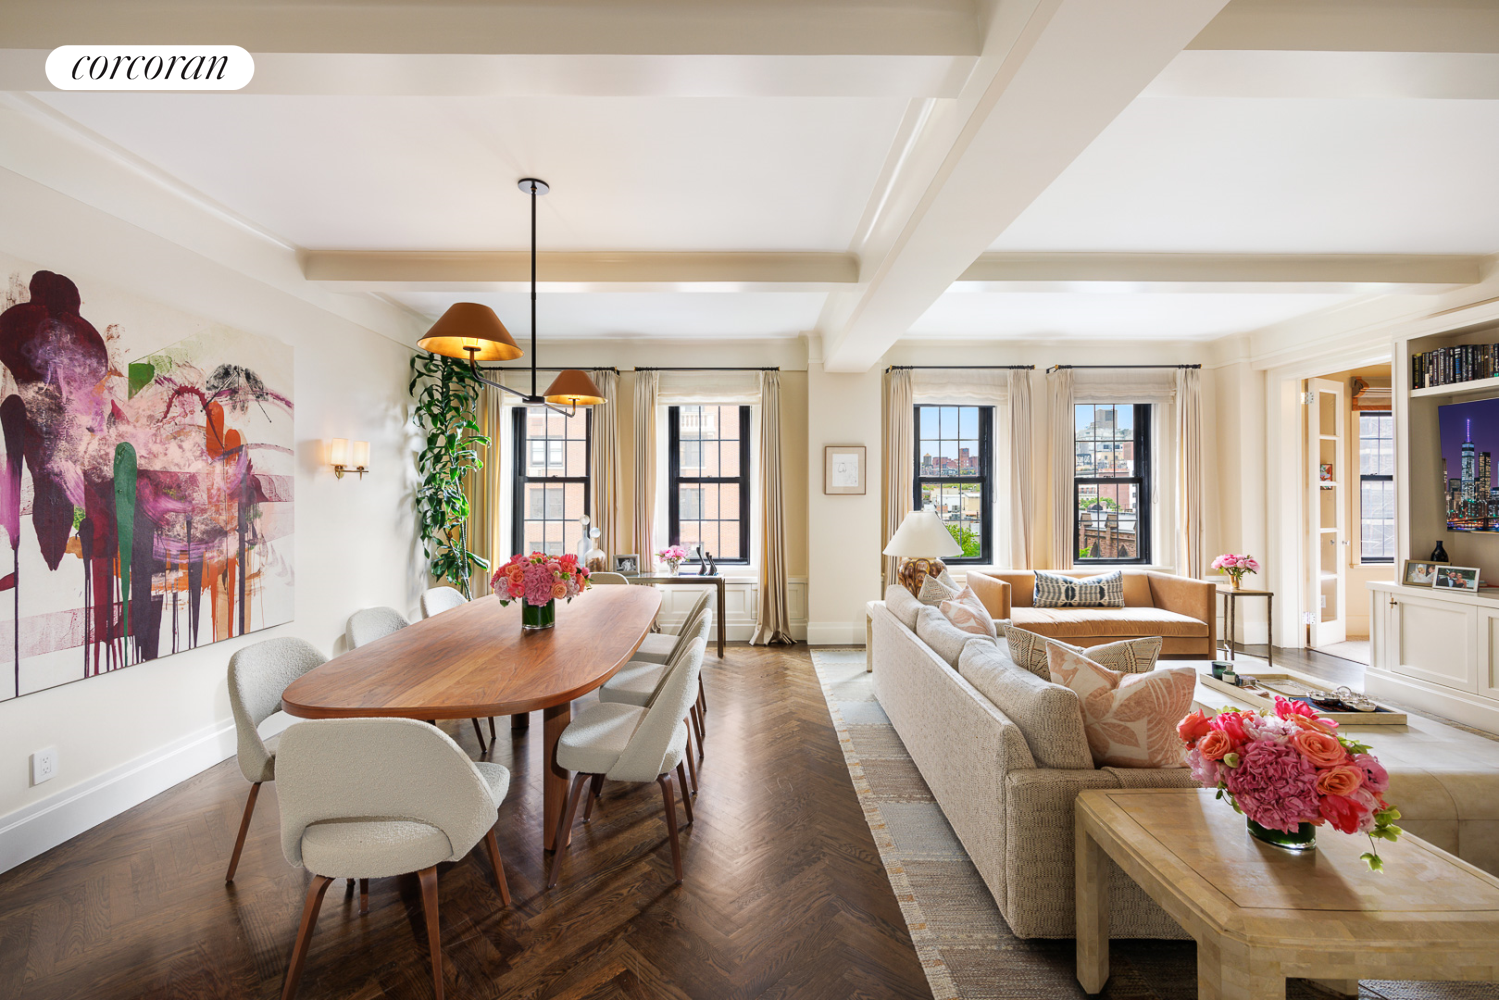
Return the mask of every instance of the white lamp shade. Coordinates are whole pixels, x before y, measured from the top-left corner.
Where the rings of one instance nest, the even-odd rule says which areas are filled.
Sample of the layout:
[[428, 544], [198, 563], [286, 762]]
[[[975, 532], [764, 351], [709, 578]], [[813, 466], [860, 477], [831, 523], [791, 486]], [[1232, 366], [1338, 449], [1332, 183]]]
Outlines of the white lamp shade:
[[351, 451], [351, 464], [357, 468], [369, 468], [370, 445], [368, 441], [353, 441]]
[[883, 551], [884, 555], [905, 558], [924, 558], [954, 556], [962, 554], [962, 549], [934, 511], [923, 510], [909, 512]]
[[348, 465], [349, 443], [347, 439], [336, 438], [331, 440], [329, 465]]

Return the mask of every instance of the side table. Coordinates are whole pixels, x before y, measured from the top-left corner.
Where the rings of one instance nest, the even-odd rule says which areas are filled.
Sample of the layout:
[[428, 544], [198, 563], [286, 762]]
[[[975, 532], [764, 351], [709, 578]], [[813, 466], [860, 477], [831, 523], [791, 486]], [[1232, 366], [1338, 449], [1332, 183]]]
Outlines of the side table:
[[647, 585], [654, 584], [675, 584], [715, 586], [717, 603], [714, 611], [717, 625], [717, 652], [720, 659], [724, 658], [726, 638], [726, 617], [724, 609], [726, 594], [725, 578], [721, 575], [672, 574], [646, 574], [642, 575], [626, 575], [629, 584]]
[[1235, 659], [1235, 637], [1237, 617], [1237, 602], [1242, 597], [1263, 597], [1267, 604], [1267, 665], [1273, 665], [1273, 592], [1266, 590], [1237, 589], [1219, 586], [1216, 591], [1224, 598], [1224, 634], [1221, 644], [1231, 661]]

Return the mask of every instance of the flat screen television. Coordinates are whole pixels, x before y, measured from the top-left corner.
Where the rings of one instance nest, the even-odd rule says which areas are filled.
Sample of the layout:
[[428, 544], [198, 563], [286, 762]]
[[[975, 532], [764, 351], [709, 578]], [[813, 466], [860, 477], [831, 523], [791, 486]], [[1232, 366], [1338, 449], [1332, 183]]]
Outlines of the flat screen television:
[[1499, 472], [1499, 410], [1499, 397], [1449, 405], [1438, 407], [1442, 471], [1441, 486], [1449, 531], [1499, 531], [1499, 492], [1495, 488], [1495, 474]]

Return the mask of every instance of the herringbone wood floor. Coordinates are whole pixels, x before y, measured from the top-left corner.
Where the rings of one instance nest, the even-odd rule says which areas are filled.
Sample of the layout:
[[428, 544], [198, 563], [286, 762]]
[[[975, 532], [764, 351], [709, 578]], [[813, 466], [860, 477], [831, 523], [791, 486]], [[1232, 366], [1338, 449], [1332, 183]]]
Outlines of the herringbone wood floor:
[[[504, 729], [491, 759], [511, 765], [515, 777], [500, 816], [500, 845], [515, 903], [503, 909], [481, 850], [439, 871], [445, 983], [450, 998], [757, 998], [930, 997], [924, 977], [857, 801], [805, 648], [775, 651], [738, 646], [705, 664], [710, 726], [695, 824], [682, 835], [686, 882], [675, 887], [657, 787], [609, 785], [589, 827], [577, 826], [560, 887], [542, 892], [540, 719], [512, 738]], [[0, 878], [0, 999], [278, 997], [309, 877], [282, 858], [273, 784], [262, 794], [234, 887], [221, 880], [248, 786], [231, 759]], [[299, 993], [302, 998], [424, 998], [432, 995], [418, 883], [410, 876], [373, 882], [368, 917], [337, 882], [324, 903]], [[466, 723], [446, 726], [472, 752], [478, 748]]]

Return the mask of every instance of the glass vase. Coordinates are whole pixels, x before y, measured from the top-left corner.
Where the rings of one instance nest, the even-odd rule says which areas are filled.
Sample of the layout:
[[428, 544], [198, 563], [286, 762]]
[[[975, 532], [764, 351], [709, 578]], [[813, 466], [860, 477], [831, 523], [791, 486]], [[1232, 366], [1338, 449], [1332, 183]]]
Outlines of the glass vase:
[[1296, 832], [1288, 833], [1280, 830], [1267, 828], [1246, 817], [1248, 830], [1251, 835], [1262, 842], [1290, 851], [1297, 852], [1315, 850], [1315, 841], [1316, 827], [1310, 823], [1300, 823]]
[[533, 605], [522, 601], [522, 625], [524, 631], [535, 631], [553, 628], [555, 622], [555, 598], [542, 605]]

